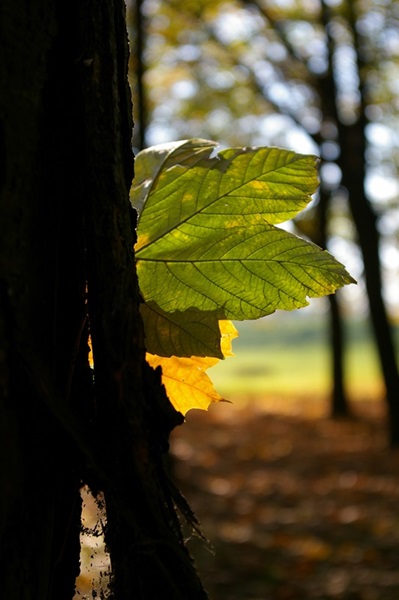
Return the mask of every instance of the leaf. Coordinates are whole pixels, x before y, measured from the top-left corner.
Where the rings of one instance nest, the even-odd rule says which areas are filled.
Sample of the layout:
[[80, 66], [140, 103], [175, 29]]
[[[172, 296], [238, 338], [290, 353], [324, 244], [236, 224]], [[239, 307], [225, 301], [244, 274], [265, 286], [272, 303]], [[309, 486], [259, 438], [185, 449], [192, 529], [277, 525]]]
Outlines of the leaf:
[[153, 303], [143, 303], [140, 308], [145, 330], [146, 348], [149, 353], [164, 357], [177, 356], [183, 357], [200, 356], [209, 356], [221, 359], [231, 354], [231, 342], [238, 334], [236, 329], [230, 321], [219, 321], [216, 317], [215, 312], [187, 311], [183, 312], [177, 311], [170, 313], [165, 312]]
[[221, 337], [221, 348], [223, 357], [234, 356], [234, 354], [232, 351], [232, 340], [239, 336], [238, 332], [236, 328], [232, 322], [228, 320], [219, 320], [219, 325]]
[[208, 157], [210, 147], [214, 148], [218, 144], [207, 140], [194, 139], [162, 144], [140, 151], [135, 160], [135, 174], [134, 183], [131, 192], [131, 198], [133, 206], [140, 212], [145, 201], [160, 172], [177, 164], [184, 165], [188, 167], [194, 166], [203, 156]]
[[173, 355], [182, 357], [201, 356], [208, 356], [223, 358], [221, 347], [221, 336], [218, 319], [215, 311], [207, 312], [196, 310], [165, 312], [153, 302], [141, 304], [140, 309], [144, 324], [146, 347], [147, 351], [158, 356], [169, 357]]
[[[147, 190], [148, 194], [139, 219], [136, 257], [140, 289], [146, 303], [155, 304], [164, 312], [199, 310], [215, 314], [220, 319], [255, 319], [281, 309], [290, 310], [308, 305], [307, 297], [316, 297], [332, 293], [338, 288], [353, 281], [343, 266], [330, 255], [313, 244], [274, 226], [298, 213], [309, 201], [317, 186], [317, 158], [277, 148], [227, 149], [212, 157], [214, 142], [198, 141], [200, 149], [192, 142], [193, 151], [198, 153], [192, 163], [185, 157], [188, 165], [179, 164], [172, 150], [162, 163], [173, 165], [165, 170], [158, 169]], [[132, 192], [133, 205], [138, 200]]]
[[[230, 226], [248, 225], [252, 216], [258, 219], [260, 215], [270, 223], [281, 223], [293, 217], [308, 204], [318, 185], [317, 169], [318, 158], [314, 156], [299, 155], [291, 151], [278, 148], [241, 148], [224, 150], [213, 156], [216, 143], [205, 140], [189, 140], [185, 142], [171, 144], [172, 148], [166, 153], [165, 145], [155, 146], [139, 153], [137, 157], [137, 182], [131, 190], [131, 202], [136, 209], [140, 210], [142, 206], [143, 185], [146, 193], [145, 209], [139, 217], [139, 231], [150, 234], [149, 241], [165, 235], [186, 220], [209, 220]], [[186, 153], [190, 148], [194, 155], [191, 161], [186, 156], [179, 162], [182, 144]]]
[[[201, 409], [206, 410], [212, 402], [223, 401], [222, 396], [215, 390], [211, 381], [205, 371], [219, 362], [219, 358], [209, 357], [162, 357], [147, 353], [146, 357], [147, 361], [153, 368], [162, 366], [162, 380], [169, 398], [175, 409], [185, 415], [189, 409]], [[238, 335], [235, 326], [229, 321], [223, 321], [219, 322], [221, 341], [221, 349], [223, 357], [232, 355], [231, 344], [232, 340]]]
[[199, 409], [206, 410], [212, 402], [217, 402], [223, 399], [214, 388], [212, 383], [205, 371], [208, 368], [214, 365], [219, 361], [215, 358], [197, 357], [188, 358], [176, 357], [165, 358], [150, 354], [146, 354], [146, 358], [148, 363], [154, 368], [158, 366], [162, 366], [162, 382], [164, 385], [168, 396], [175, 409], [184, 415], [191, 409]]

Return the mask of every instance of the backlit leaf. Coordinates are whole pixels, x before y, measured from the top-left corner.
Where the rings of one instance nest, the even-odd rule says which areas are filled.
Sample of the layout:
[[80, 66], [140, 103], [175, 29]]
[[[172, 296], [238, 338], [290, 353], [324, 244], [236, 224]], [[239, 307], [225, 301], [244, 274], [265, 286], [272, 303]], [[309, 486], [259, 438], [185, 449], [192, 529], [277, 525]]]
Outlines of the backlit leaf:
[[198, 310], [179, 312], [165, 312], [153, 302], [141, 304], [140, 309], [144, 324], [146, 347], [148, 352], [166, 357], [175, 356], [187, 357], [196, 356], [208, 356], [223, 358], [221, 346], [221, 336], [218, 319], [215, 311], [211, 312], [203, 312]]
[[166, 358], [147, 354], [146, 357], [148, 363], [154, 368], [162, 366], [162, 382], [164, 385], [168, 396], [175, 409], [185, 415], [188, 410], [196, 408], [206, 410], [212, 402], [217, 402], [222, 400], [222, 398], [215, 389], [205, 370], [218, 362], [217, 358], [195, 357], [190, 358], [174, 357]]
[[[220, 394], [215, 390], [211, 381], [205, 371], [219, 362], [219, 358], [209, 357], [162, 357], [147, 353], [146, 358], [150, 365], [154, 368], [162, 366], [162, 380], [169, 398], [174, 407], [184, 415], [191, 409], [207, 409], [211, 402], [217, 402], [222, 400]], [[232, 341], [238, 334], [234, 324], [229, 321], [220, 321], [218, 328], [222, 358], [233, 355], [232, 350]]]
[[232, 322], [228, 320], [220, 320], [219, 325], [221, 337], [221, 348], [223, 357], [233, 356], [234, 354], [232, 351], [232, 340], [238, 337], [238, 332], [236, 328]]
[[[151, 174], [147, 197], [139, 218], [136, 255], [140, 289], [145, 301], [166, 312], [198, 310], [214, 314], [220, 319], [255, 319], [281, 309], [290, 310], [308, 305], [307, 297], [316, 297], [332, 293], [338, 288], [353, 281], [342, 265], [329, 254], [316, 246], [286, 231], [276, 228], [274, 224], [291, 218], [306, 206], [317, 187], [317, 158], [277, 148], [226, 149], [213, 157], [214, 143], [196, 139], [192, 144], [193, 151], [197, 152], [194, 162], [180, 163], [173, 150], [163, 158], [163, 166], [168, 161], [171, 166], [165, 170], [155, 170], [156, 178]], [[139, 207], [138, 190], [132, 192], [132, 203]]]
[[196, 139], [160, 144], [140, 151], [136, 157], [135, 162], [135, 176], [131, 193], [131, 198], [135, 208], [140, 212], [143, 205], [156, 181], [158, 176], [162, 170], [168, 169], [177, 164], [184, 165], [187, 167], [192, 167], [203, 157], [208, 157], [210, 148], [216, 147], [217, 143], [206, 140]]
[[215, 312], [187, 311], [183, 312], [177, 311], [169, 313], [164, 311], [152, 303], [142, 303], [140, 309], [144, 324], [146, 348], [149, 353], [164, 357], [177, 356], [183, 357], [200, 356], [209, 356], [222, 359], [232, 354], [231, 349], [231, 342], [238, 334], [236, 329], [230, 321], [218, 321]]

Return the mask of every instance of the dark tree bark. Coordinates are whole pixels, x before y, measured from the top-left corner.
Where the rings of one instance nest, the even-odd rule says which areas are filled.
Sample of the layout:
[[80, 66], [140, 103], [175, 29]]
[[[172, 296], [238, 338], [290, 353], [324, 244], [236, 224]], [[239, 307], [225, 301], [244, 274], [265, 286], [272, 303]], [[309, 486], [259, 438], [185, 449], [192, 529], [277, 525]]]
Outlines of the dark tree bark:
[[342, 182], [349, 192], [349, 203], [356, 229], [365, 267], [365, 279], [371, 319], [375, 339], [386, 390], [386, 398], [388, 413], [388, 424], [390, 435], [390, 442], [393, 447], [399, 445], [399, 374], [396, 358], [396, 354], [392, 331], [389, 321], [382, 293], [382, 285], [381, 266], [379, 254], [380, 248], [380, 237], [378, 229], [376, 215], [365, 194], [366, 158], [366, 128], [367, 124], [366, 109], [366, 92], [362, 78], [362, 74], [364, 66], [357, 33], [355, 7], [349, 2], [348, 18], [354, 38], [354, 44], [356, 51], [358, 71], [360, 75], [360, 98], [359, 115], [356, 121], [351, 124], [338, 123], [338, 129], [341, 152], [339, 162], [343, 175]]
[[329, 296], [330, 310], [330, 324], [332, 355], [332, 361], [333, 385], [331, 403], [331, 409], [330, 413], [332, 418], [349, 417], [351, 413], [347, 396], [345, 385], [344, 341], [344, 326], [338, 300], [336, 295]]
[[365, 132], [366, 120], [363, 112], [362, 117], [353, 125], [340, 125], [341, 155], [340, 162], [346, 166], [343, 172], [343, 183], [348, 190], [350, 206], [357, 231], [365, 268], [365, 278], [371, 319], [386, 390], [386, 399], [388, 411], [388, 426], [390, 434], [390, 442], [393, 447], [399, 445], [399, 375], [396, 360], [396, 355], [392, 332], [382, 294], [382, 287], [381, 266], [379, 258], [379, 248], [380, 238], [377, 226], [376, 216], [365, 195], [364, 189], [365, 167]]
[[[179, 503], [188, 518], [196, 521], [165, 473], [164, 462], [170, 430], [182, 420], [167, 400], [158, 375], [146, 365], [133, 251], [134, 219], [128, 197], [133, 171], [130, 94], [127, 83], [127, 44], [124, 7], [122, 0], [53, 3], [49, 0], [35, 2], [4, 0], [0, 8], [0, 249], [0, 475], [2, 488], [0, 510], [0, 597], [9, 600], [72, 599], [75, 579], [79, 571], [80, 486], [87, 482], [94, 492], [104, 492], [107, 514], [106, 539], [111, 556], [113, 596], [116, 600], [207, 598], [182, 540], [174, 505]], [[88, 364], [88, 332], [93, 339], [94, 375]]]
[[[332, 390], [330, 411], [331, 417], [344, 417], [350, 415], [350, 411], [345, 382], [345, 369], [344, 354], [345, 346], [344, 325], [339, 303], [335, 294], [328, 297], [330, 309], [329, 319], [332, 377], [333, 386]], [[337, 109], [335, 84], [333, 70], [333, 44], [330, 36], [327, 36], [328, 50], [328, 67], [324, 76], [319, 79], [318, 83], [320, 100], [324, 121], [337, 123], [339, 119]], [[319, 204], [320, 238], [319, 244], [326, 249], [328, 242], [328, 215], [331, 203], [331, 191], [326, 190], [323, 180], [321, 181], [320, 200]], [[322, 6], [321, 19], [326, 32], [328, 32], [329, 24], [328, 10], [323, 1]]]
[[[366, 96], [362, 78], [363, 67], [357, 34], [355, 8], [352, 3], [348, 3], [348, 25], [354, 37], [354, 47], [357, 57], [357, 66], [360, 82], [360, 100], [359, 113], [355, 122], [350, 124], [343, 123], [338, 114], [336, 81], [333, 73], [332, 64], [336, 48], [335, 43], [331, 36], [331, 17], [330, 10], [326, 3], [322, 1], [322, 20], [327, 36], [329, 51], [329, 70], [320, 82], [319, 91], [324, 117], [334, 122], [337, 126], [340, 155], [337, 161], [342, 171], [342, 184], [348, 191], [349, 204], [358, 236], [358, 240], [364, 261], [366, 286], [371, 319], [385, 385], [389, 420], [390, 441], [393, 446], [399, 444], [399, 404], [398, 400], [399, 376], [393, 339], [382, 294], [381, 267], [379, 257], [379, 234], [375, 215], [372, 207], [366, 196], [364, 186], [366, 171]], [[345, 398], [342, 355], [343, 329], [338, 313], [338, 305], [333, 299], [330, 304], [332, 317], [335, 384], [332, 408], [333, 415], [346, 414], [348, 410], [348, 404]]]

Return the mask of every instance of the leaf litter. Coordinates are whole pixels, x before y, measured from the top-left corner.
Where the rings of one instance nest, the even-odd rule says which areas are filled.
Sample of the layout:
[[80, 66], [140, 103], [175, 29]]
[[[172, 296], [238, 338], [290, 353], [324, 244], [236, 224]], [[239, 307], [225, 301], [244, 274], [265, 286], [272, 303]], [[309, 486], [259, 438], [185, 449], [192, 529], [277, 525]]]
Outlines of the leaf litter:
[[335, 421], [306, 414], [306, 405], [301, 414], [270, 414], [256, 404], [251, 409], [220, 404], [212, 406], [209, 412], [190, 411], [185, 424], [174, 431], [172, 439], [173, 472], [178, 484], [196, 513], [210, 542], [208, 546], [196, 538], [188, 539], [188, 546], [195, 559], [204, 584], [212, 600], [291, 600], [298, 599], [397, 600], [399, 596], [399, 450], [389, 450], [383, 411], [374, 403], [369, 402], [362, 407], [360, 418]]

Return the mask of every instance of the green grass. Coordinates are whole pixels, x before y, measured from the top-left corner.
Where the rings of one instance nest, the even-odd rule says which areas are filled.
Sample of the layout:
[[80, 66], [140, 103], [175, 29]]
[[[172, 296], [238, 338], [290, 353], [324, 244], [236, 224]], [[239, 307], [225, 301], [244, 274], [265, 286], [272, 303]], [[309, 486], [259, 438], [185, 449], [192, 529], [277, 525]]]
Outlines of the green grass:
[[[261, 320], [236, 323], [240, 336], [233, 344], [234, 357], [226, 359], [210, 370], [209, 374], [219, 392], [228, 399], [241, 395], [295, 394], [300, 395], [328, 395], [331, 388], [330, 363], [331, 359], [328, 343], [328, 316], [309, 312], [305, 315], [296, 313], [279, 313]], [[352, 396], [366, 398], [380, 394], [383, 388], [377, 355], [373, 342], [368, 322], [353, 319], [347, 322], [346, 377], [349, 392]]]

